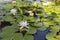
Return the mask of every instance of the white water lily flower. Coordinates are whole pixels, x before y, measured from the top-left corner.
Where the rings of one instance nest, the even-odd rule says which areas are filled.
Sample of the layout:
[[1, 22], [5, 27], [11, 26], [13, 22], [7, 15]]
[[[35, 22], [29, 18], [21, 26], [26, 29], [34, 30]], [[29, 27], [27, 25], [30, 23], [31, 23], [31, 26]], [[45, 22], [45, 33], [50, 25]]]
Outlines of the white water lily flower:
[[29, 15], [32, 16], [35, 14], [31, 11], [28, 11]]
[[19, 24], [20, 27], [21, 25], [20, 29], [21, 29], [25, 27], [25, 28], [29, 28], [28, 25], [30, 24], [26, 21], [21, 21]]
[[52, 3], [48, 1], [47, 4], [51, 4]]
[[16, 1], [12, 1], [12, 4], [16, 4]]
[[48, 1], [49, 2], [43, 3], [43, 6], [46, 6], [52, 3]]
[[11, 14], [16, 15], [17, 11], [17, 9], [13, 8], [15, 9], [11, 9], [10, 12]]
[[47, 6], [47, 3], [43, 3], [43, 6]]

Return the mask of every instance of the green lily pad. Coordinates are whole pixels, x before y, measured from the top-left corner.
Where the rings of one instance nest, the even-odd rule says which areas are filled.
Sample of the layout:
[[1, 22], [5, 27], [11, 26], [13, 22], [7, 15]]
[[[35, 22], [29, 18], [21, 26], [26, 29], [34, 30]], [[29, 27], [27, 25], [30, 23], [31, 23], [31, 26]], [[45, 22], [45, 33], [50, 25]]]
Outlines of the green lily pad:
[[28, 30], [27, 34], [32, 34], [36, 33], [36, 28], [32, 27], [31, 26]]
[[6, 21], [15, 21], [14, 17], [10, 16], [4, 16], [3, 20]]
[[14, 33], [13, 40], [23, 40], [23, 38], [22, 34], [18, 33], [16, 33], [15, 35]]
[[34, 37], [31, 35], [25, 35], [24, 38], [24, 40], [34, 40]]

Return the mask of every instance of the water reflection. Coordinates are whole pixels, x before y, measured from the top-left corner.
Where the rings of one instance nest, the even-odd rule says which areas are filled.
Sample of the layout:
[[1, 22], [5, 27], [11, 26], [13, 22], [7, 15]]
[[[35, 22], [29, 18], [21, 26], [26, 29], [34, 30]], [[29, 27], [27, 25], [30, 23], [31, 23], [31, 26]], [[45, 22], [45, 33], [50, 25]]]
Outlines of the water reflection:
[[1, 40], [2, 40], [1, 36], [0, 39]]
[[2, 9], [3, 4], [4, 3], [0, 2], [0, 9]]

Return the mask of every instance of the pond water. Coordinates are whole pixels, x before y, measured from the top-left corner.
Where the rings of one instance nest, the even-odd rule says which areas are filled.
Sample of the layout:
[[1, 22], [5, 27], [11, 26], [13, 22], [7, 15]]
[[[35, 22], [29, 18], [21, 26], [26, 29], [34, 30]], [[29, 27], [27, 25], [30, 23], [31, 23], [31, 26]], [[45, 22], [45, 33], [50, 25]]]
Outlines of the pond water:
[[3, 4], [4, 3], [0, 2], [0, 9], [2, 9]]
[[2, 40], [1, 36], [0, 39], [1, 40]]

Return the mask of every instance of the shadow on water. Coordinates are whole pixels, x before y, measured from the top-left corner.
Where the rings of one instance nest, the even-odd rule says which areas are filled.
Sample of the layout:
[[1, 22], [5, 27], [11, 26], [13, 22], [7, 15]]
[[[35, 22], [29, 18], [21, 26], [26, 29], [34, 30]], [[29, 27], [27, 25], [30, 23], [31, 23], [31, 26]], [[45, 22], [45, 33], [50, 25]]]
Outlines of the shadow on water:
[[56, 35], [60, 35], [60, 29], [56, 34]]
[[3, 27], [4, 28], [6, 26], [11, 26], [12, 24], [11, 23], [6, 21], [2, 21], [0, 25], [0, 29], [1, 31]]
[[0, 39], [1, 40], [2, 40], [1, 36]]
[[27, 32], [28, 31], [25, 30], [21, 31], [17, 31], [14, 33], [21, 33], [23, 36], [24, 37]]
[[11, 26], [12, 24], [11, 23], [7, 21], [5, 21], [1, 22], [1, 24], [2, 28], [6, 26]]
[[27, 32], [27, 30], [26, 32], [25, 30], [21, 32], [23, 36], [24, 37]]

